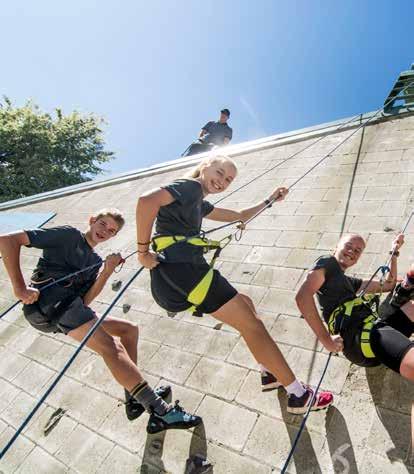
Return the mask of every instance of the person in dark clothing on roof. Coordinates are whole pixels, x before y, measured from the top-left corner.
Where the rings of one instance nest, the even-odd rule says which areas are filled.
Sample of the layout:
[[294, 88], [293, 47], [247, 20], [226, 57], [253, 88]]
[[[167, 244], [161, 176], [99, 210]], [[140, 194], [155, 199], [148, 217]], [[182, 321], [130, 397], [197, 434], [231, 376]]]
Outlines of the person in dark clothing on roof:
[[221, 110], [220, 117], [218, 122], [210, 121], [201, 129], [198, 140], [192, 143], [184, 153], [183, 156], [188, 156], [204, 152], [211, 150], [215, 146], [221, 146], [226, 145], [232, 140], [232, 129], [227, 123], [230, 116], [230, 111], [226, 108]]

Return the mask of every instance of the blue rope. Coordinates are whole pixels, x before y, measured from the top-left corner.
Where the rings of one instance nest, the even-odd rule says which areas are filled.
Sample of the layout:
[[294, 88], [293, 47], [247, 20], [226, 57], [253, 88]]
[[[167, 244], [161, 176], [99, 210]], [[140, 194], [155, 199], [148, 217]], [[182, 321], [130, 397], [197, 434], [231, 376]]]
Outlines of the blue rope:
[[[39, 289], [40, 293], [46, 289], [54, 286], [68, 279], [72, 278], [85, 272], [101, 266], [103, 262], [99, 262], [89, 266], [77, 271], [64, 276], [47, 284]], [[0, 314], [0, 319], [2, 318], [18, 305], [21, 301], [19, 300]], [[137, 253], [137, 251], [134, 251], [123, 259], [121, 266], [130, 257]]]
[[327, 370], [330, 361], [333, 353], [329, 353], [329, 355], [323, 371], [321, 377], [315, 390], [312, 397], [306, 413], [302, 421], [299, 429], [294, 441], [291, 449], [283, 467], [280, 474], [285, 474], [287, 470], [288, 466], [293, 455], [303, 430], [305, 427], [307, 419], [310, 413], [321, 384]]
[[124, 286], [100, 318], [93, 325], [83, 339], [75, 351], [66, 363], [55, 379], [36, 404], [24, 420], [0, 453], [0, 460], [1, 460], [25, 428], [35, 414], [56, 386], [82, 349], [98, 328], [112, 309], [134, 280], [142, 271], [145, 267], [142, 267], [134, 273], [134, 274]]

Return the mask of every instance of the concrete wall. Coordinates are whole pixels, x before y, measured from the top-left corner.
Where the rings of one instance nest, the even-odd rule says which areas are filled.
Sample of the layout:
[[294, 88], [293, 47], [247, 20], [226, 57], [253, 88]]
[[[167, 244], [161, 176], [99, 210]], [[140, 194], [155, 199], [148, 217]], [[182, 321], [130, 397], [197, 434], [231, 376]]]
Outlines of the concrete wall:
[[[163, 435], [147, 436], [145, 431], [147, 415], [132, 423], [127, 421], [121, 404], [122, 392], [97, 356], [85, 349], [27, 429], [0, 464], [0, 472], [73, 473], [127, 473], [184, 472], [187, 458], [196, 453], [205, 454], [214, 464], [214, 473], [277, 473], [287, 455], [301, 419], [287, 414], [284, 392], [261, 393], [258, 369], [238, 334], [228, 326], [220, 328], [210, 315], [200, 319], [182, 313], [172, 320], [152, 301], [146, 273], [139, 276], [112, 314], [138, 323], [140, 328], [139, 364], [151, 384], [167, 380], [173, 387], [173, 399], [180, 399], [185, 408], [203, 416], [205, 427], [194, 432], [171, 431]], [[238, 288], [252, 297], [272, 335], [301, 379], [311, 384], [317, 384], [327, 356], [297, 312], [293, 298], [306, 270], [316, 257], [332, 250], [341, 232], [360, 232], [367, 238], [367, 249], [355, 271], [359, 276], [369, 276], [386, 258], [394, 230], [400, 228], [413, 207], [414, 161], [414, 116], [373, 124], [357, 134], [292, 189], [286, 202], [277, 204], [249, 225], [241, 241], [226, 248], [220, 260], [220, 270]], [[410, 411], [414, 387], [384, 368], [368, 370], [353, 367], [341, 356], [332, 359], [322, 386], [336, 393], [336, 404], [329, 411], [311, 415], [289, 472], [309, 473], [320, 472], [400, 473], [410, 472], [406, 460], [410, 440]], [[27, 325], [18, 308], [0, 321], [0, 447], [4, 444], [74, 349], [70, 340], [61, 336], [41, 335]], [[117, 206], [127, 215], [127, 225], [117, 238], [101, 249], [103, 255], [112, 250], [134, 251], [135, 247], [134, 213], [137, 197], [144, 191], [183, 175], [182, 169], [21, 207], [18, 211], [54, 211], [59, 214], [47, 226], [70, 224], [85, 230], [88, 215], [104, 206]], [[291, 184], [352, 131], [348, 130], [328, 136], [304, 153], [272, 170], [257, 182], [229, 197], [223, 204], [230, 207], [243, 207], [262, 199], [276, 186]], [[269, 169], [309, 143], [305, 140], [235, 157], [241, 171], [236, 186]], [[401, 272], [414, 258], [414, 218], [400, 259]], [[5, 272], [0, 270], [0, 306], [3, 311], [14, 299]], [[43, 435], [43, 426], [58, 406], [68, 411], [47, 437]], [[24, 248], [22, 262], [27, 277], [35, 264], [38, 251]], [[98, 312], [104, 310], [116, 294], [109, 284], [94, 306]], [[132, 257], [115, 279], [127, 280], [137, 265]], [[133, 307], [125, 315], [121, 307], [127, 302]]]

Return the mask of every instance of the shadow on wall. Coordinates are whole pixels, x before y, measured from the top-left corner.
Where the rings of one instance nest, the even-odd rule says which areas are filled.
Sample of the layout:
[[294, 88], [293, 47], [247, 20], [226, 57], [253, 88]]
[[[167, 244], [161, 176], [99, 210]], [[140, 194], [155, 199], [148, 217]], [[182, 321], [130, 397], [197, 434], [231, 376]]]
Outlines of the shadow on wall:
[[[387, 439], [381, 439], [381, 426], [373, 426], [372, 430], [376, 432], [377, 449], [382, 455], [386, 455], [391, 461], [398, 461], [403, 462], [413, 473], [413, 454], [411, 450], [411, 411], [414, 400], [414, 385], [383, 365], [378, 367], [366, 369], [366, 375], [369, 387], [378, 417], [378, 422], [382, 424], [388, 434], [392, 443], [392, 447]], [[375, 449], [372, 445], [370, 449]]]

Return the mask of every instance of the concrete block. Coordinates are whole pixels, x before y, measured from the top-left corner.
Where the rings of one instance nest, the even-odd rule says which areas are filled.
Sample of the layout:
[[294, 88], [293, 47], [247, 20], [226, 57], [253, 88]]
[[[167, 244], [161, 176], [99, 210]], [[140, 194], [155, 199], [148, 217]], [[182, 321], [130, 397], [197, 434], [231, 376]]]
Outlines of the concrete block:
[[263, 286], [250, 285], [238, 284], [237, 286], [237, 290], [238, 290], [240, 294], [244, 294], [250, 297], [256, 307], [260, 304], [263, 298], [266, 293], [266, 288], [262, 287]]
[[[310, 351], [295, 347], [287, 355], [287, 360], [298, 379], [312, 386], [316, 386], [320, 379], [323, 370], [327, 361], [327, 355], [322, 353]], [[337, 394], [341, 393], [345, 383], [349, 370], [350, 362], [344, 358], [332, 356], [330, 362], [329, 367], [321, 385], [322, 389], [330, 390]]]
[[247, 257], [246, 260], [247, 263], [263, 264], [268, 265], [283, 265], [291, 251], [291, 248], [273, 247], [253, 247]]
[[278, 318], [271, 332], [271, 337], [278, 342], [294, 346], [299, 346], [307, 349], [320, 351], [323, 346], [318, 341], [312, 330], [304, 319], [281, 314]]
[[44, 366], [33, 361], [32, 361], [14, 378], [13, 383], [17, 386], [34, 395], [37, 395], [41, 393], [49, 382], [55, 376], [56, 372], [53, 371]]
[[155, 354], [149, 362], [146, 367], [147, 370], [162, 377], [164, 377], [177, 383], [184, 383], [198, 361], [200, 357], [189, 353], [166, 347], [161, 347], [159, 351]]
[[409, 213], [406, 211], [411, 211], [411, 207], [410, 204], [404, 201], [384, 201], [381, 205], [377, 212], [377, 216], [398, 216], [402, 217], [407, 215]]
[[410, 191], [409, 187], [405, 186], [389, 186], [384, 187], [378, 186], [369, 186], [364, 196], [364, 201], [405, 201], [409, 198]]
[[289, 267], [304, 269], [308, 269], [315, 261], [320, 255], [320, 250], [298, 249], [292, 249], [291, 253], [290, 253], [285, 262], [285, 265]]
[[241, 337], [238, 342], [226, 360], [232, 364], [236, 364], [243, 367], [255, 370], [258, 370], [259, 367], [257, 362], [250, 351], [245, 342]]
[[12, 381], [30, 362], [30, 360], [20, 355], [7, 350], [8, 349], [3, 349], [0, 354], [0, 376], [7, 380]]
[[[321, 200], [326, 201], [331, 201], [335, 202], [340, 201], [344, 201], [348, 199], [350, 191], [350, 189], [345, 187], [346, 188], [333, 188], [328, 190], [324, 189], [325, 193]], [[359, 201], [363, 199], [365, 193], [367, 188], [363, 186], [353, 187], [351, 191], [350, 200], [353, 201]]]
[[371, 473], [380, 474], [406, 474], [412, 472], [412, 465], [408, 465], [402, 462], [397, 462], [382, 455], [379, 455], [367, 449], [365, 453], [364, 460], [361, 467], [359, 471], [360, 474], [373, 474]]
[[216, 361], [203, 357], [195, 367], [187, 380], [186, 385], [206, 393], [214, 395], [229, 400], [233, 400], [241, 385], [247, 373], [247, 370], [221, 361]]
[[250, 250], [249, 246], [239, 245], [240, 246], [235, 246], [231, 245], [233, 246], [227, 246], [220, 256], [221, 261], [239, 262], [243, 262], [246, 258]]
[[[403, 150], [386, 150], [388, 151], [383, 151], [367, 152], [363, 158], [363, 162], [384, 162], [393, 161], [393, 162], [401, 160], [403, 155]], [[384, 141], [384, 146], [391, 146], [390, 142], [386, 143]]]
[[217, 266], [221, 274], [227, 278], [230, 281], [234, 283], [243, 283], [247, 284], [251, 283], [258, 270], [261, 266], [257, 264], [244, 263], [228, 262], [222, 262], [221, 266]]
[[232, 245], [247, 245], [254, 246], [252, 245], [263, 246], [273, 246], [280, 234], [280, 231], [276, 230], [251, 230], [247, 229], [242, 233], [242, 237], [239, 242], [233, 240]]
[[57, 458], [74, 469], [79, 472], [94, 472], [114, 446], [112, 442], [105, 439], [81, 425], [78, 425], [72, 433], [68, 437], [65, 442], [56, 454]]
[[[325, 250], [329, 253], [335, 249], [338, 242], [340, 238], [340, 233], [338, 232], [324, 232], [322, 235], [320, 240], [317, 246], [318, 249]], [[323, 254], [321, 251], [321, 255]]]
[[349, 232], [361, 233], [364, 232], [384, 232], [384, 228], [389, 228], [398, 229], [401, 225], [401, 219], [397, 217], [371, 217], [366, 216], [362, 217], [354, 217], [349, 227]]
[[329, 216], [335, 214], [340, 202], [328, 201], [326, 202], [321, 202], [317, 203], [313, 202], [305, 202], [301, 204], [297, 211], [295, 215], [312, 216], [318, 215]]
[[202, 416], [205, 428], [208, 438], [215, 443], [219, 443], [229, 447], [237, 451], [241, 451], [246, 442], [255, 423], [257, 418], [257, 414], [243, 408], [238, 407], [223, 401], [207, 396], [206, 396], [197, 411], [198, 416]]
[[320, 234], [316, 232], [284, 231], [276, 241], [276, 246], [281, 247], [304, 248], [315, 248], [320, 236]]
[[[6, 474], [15, 472], [22, 464], [27, 458], [30, 453], [36, 446], [24, 436], [19, 436], [2, 460], [0, 466], [1, 472]], [[2, 431], [0, 435], [0, 445], [3, 447], [10, 439], [14, 435], [15, 430], [10, 427], [8, 427]]]
[[273, 227], [280, 230], [300, 230], [304, 231], [308, 230], [307, 225], [310, 218], [307, 216], [303, 216], [295, 215], [293, 216], [276, 216]]
[[[286, 393], [283, 388], [276, 390], [265, 392], [261, 392], [261, 384], [260, 373], [256, 371], [250, 371], [236, 397], [236, 402], [251, 410], [259, 412], [272, 417], [282, 419], [282, 412], [286, 410], [287, 398]], [[285, 356], [290, 349], [286, 346], [281, 347], [281, 348]]]
[[29, 426], [25, 432], [26, 436], [51, 454], [55, 454], [58, 449], [65, 443], [77, 425], [77, 422], [66, 416], [61, 417], [56, 425], [52, 428], [46, 436], [43, 430], [55, 411], [52, 407], [45, 407], [44, 409], [40, 409], [31, 421]]
[[[261, 415], [258, 420], [243, 452], [262, 462], [273, 465], [278, 469], [282, 468], [290, 449], [297, 430], [283, 422]], [[323, 437], [316, 433], [311, 433], [305, 430], [301, 437], [296, 450], [294, 458], [290, 465], [289, 472], [295, 473], [319, 472], [318, 456], [323, 446]]]
[[23, 474], [63, 474], [67, 472], [67, 467], [55, 459], [50, 455], [42, 449], [40, 447], [36, 447], [26, 458], [17, 470], [16, 473]]
[[23, 354], [27, 357], [41, 363], [48, 365], [52, 363], [55, 367], [54, 357], [62, 347], [62, 342], [59, 341], [49, 336], [39, 335], [39, 333], [33, 329], [33, 330], [37, 336], [29, 346], [24, 350]]
[[19, 395], [20, 391], [19, 389], [5, 380], [0, 378], [0, 413], [11, 404], [14, 399]]
[[282, 289], [290, 290], [294, 290], [303, 273], [303, 270], [299, 269], [291, 268], [284, 267], [262, 266], [257, 273], [253, 279], [252, 283], [258, 285], [270, 287], [274, 287]]
[[411, 434], [411, 421], [410, 416], [397, 413], [393, 411], [382, 408], [378, 408], [378, 414], [375, 415], [371, 426], [371, 430], [368, 439], [367, 445], [373, 451], [382, 456], [386, 453], [388, 458], [394, 460], [404, 461], [409, 454]]
[[1, 320], [0, 329], [0, 345], [10, 346], [11, 349], [14, 345], [14, 341], [18, 339], [19, 336], [22, 332], [22, 328], [14, 324], [10, 323], [6, 321], [2, 321]]
[[142, 460], [138, 455], [132, 454], [119, 446], [115, 446], [108, 456], [101, 464], [97, 471], [98, 474], [114, 474], [118, 472], [124, 474], [136, 474], [140, 468]]
[[[68, 378], [64, 377], [59, 383], [49, 397], [49, 402], [53, 407], [60, 408], [67, 410], [68, 415], [86, 425], [94, 430], [98, 430], [111, 411], [112, 412], [116, 404], [116, 400], [100, 392]], [[89, 400], [93, 400], [93, 403], [88, 403]]]
[[274, 312], [287, 314], [300, 316], [300, 313], [296, 305], [295, 300], [295, 291], [290, 291], [270, 288], [264, 297], [259, 307], [259, 310], [265, 310]]

